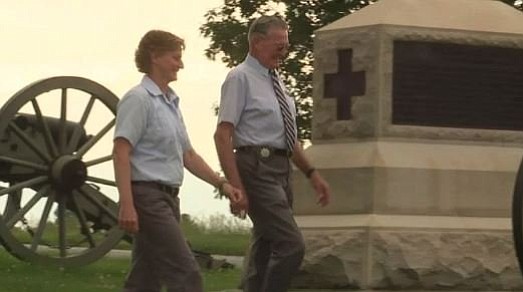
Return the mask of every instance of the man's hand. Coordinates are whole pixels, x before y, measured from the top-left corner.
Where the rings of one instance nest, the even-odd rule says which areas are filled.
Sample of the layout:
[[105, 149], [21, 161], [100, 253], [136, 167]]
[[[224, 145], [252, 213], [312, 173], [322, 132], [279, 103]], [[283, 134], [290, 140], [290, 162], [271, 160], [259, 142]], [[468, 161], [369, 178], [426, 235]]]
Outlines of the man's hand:
[[242, 219], [245, 219], [247, 213], [248, 207], [248, 201], [244, 191], [234, 187], [230, 183], [225, 183], [222, 188], [224, 193], [227, 195], [230, 201], [230, 205], [231, 213], [236, 216]]
[[317, 204], [321, 205], [323, 207], [330, 203], [330, 188], [328, 184], [321, 176], [318, 171], [314, 171], [311, 176], [310, 179], [312, 185], [316, 192], [317, 200]]
[[130, 203], [124, 203], [120, 205], [119, 216], [119, 227], [125, 231], [131, 234], [135, 234], [137, 233], [139, 229], [138, 218], [134, 205]]

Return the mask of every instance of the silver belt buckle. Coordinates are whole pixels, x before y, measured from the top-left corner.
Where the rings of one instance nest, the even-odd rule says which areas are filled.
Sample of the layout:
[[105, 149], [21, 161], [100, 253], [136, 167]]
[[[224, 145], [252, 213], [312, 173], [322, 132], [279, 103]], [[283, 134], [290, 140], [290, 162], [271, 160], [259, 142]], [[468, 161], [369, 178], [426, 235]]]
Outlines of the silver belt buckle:
[[261, 157], [264, 158], [268, 158], [270, 156], [271, 152], [269, 148], [265, 147], [261, 147], [259, 152]]

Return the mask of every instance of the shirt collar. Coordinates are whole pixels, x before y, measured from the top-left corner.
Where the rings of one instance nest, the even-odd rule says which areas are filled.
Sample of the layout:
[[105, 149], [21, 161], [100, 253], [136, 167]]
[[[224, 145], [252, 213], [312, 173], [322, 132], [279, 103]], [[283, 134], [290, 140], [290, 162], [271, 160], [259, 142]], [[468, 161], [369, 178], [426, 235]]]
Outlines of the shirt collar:
[[165, 96], [158, 86], [149, 76], [145, 75], [144, 75], [142, 79], [141, 84], [147, 91], [151, 96], [156, 97], [161, 97], [164, 101], [168, 103], [173, 102], [178, 106], [179, 98], [172, 88], [168, 87], [167, 96]]
[[269, 75], [269, 69], [264, 66], [254, 57], [249, 53], [246, 58], [245, 61], [249, 66], [253, 68], [257, 71], [268, 77]]

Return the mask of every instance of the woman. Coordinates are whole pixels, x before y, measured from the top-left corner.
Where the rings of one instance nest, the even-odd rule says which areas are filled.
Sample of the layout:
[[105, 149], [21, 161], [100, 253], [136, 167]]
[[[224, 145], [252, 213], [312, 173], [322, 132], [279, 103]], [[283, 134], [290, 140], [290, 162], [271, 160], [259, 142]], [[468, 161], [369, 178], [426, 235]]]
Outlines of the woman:
[[179, 225], [180, 217], [178, 191], [182, 183], [184, 167], [196, 176], [214, 186], [227, 195], [233, 204], [241, 200], [242, 194], [225, 180], [219, 177], [195, 151], [191, 145], [178, 104], [180, 99], [169, 86], [170, 82], [177, 80], [177, 72], [183, 68], [182, 55], [185, 41], [169, 32], [154, 30], [143, 35], [135, 54], [135, 60], [138, 70], [145, 74], [140, 84], [128, 91], [118, 105], [113, 149], [115, 176], [120, 198], [119, 224], [122, 229], [135, 235], [133, 253], [132, 266], [124, 286], [124, 291], [159, 291], [165, 286], [170, 291], [188, 291], [192, 292], [203, 291], [201, 277], [198, 266], [184, 238]]

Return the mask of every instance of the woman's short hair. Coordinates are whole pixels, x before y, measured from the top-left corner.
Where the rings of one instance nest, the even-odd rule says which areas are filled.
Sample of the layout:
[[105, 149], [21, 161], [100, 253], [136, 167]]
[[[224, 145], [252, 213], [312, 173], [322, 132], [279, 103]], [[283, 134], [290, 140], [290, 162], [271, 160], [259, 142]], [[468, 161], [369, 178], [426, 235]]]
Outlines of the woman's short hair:
[[263, 15], [252, 22], [249, 29], [248, 34], [248, 39], [250, 43], [256, 35], [261, 35], [266, 36], [270, 28], [278, 28], [288, 30], [288, 26], [286, 22], [280, 17], [276, 15], [267, 16]]
[[181, 38], [171, 33], [166, 31], [156, 30], [151, 30], [144, 35], [140, 41], [138, 47], [135, 52], [135, 62], [139, 72], [146, 73], [150, 73], [152, 56], [154, 54], [160, 54], [169, 51], [183, 50], [185, 47], [184, 40]]

